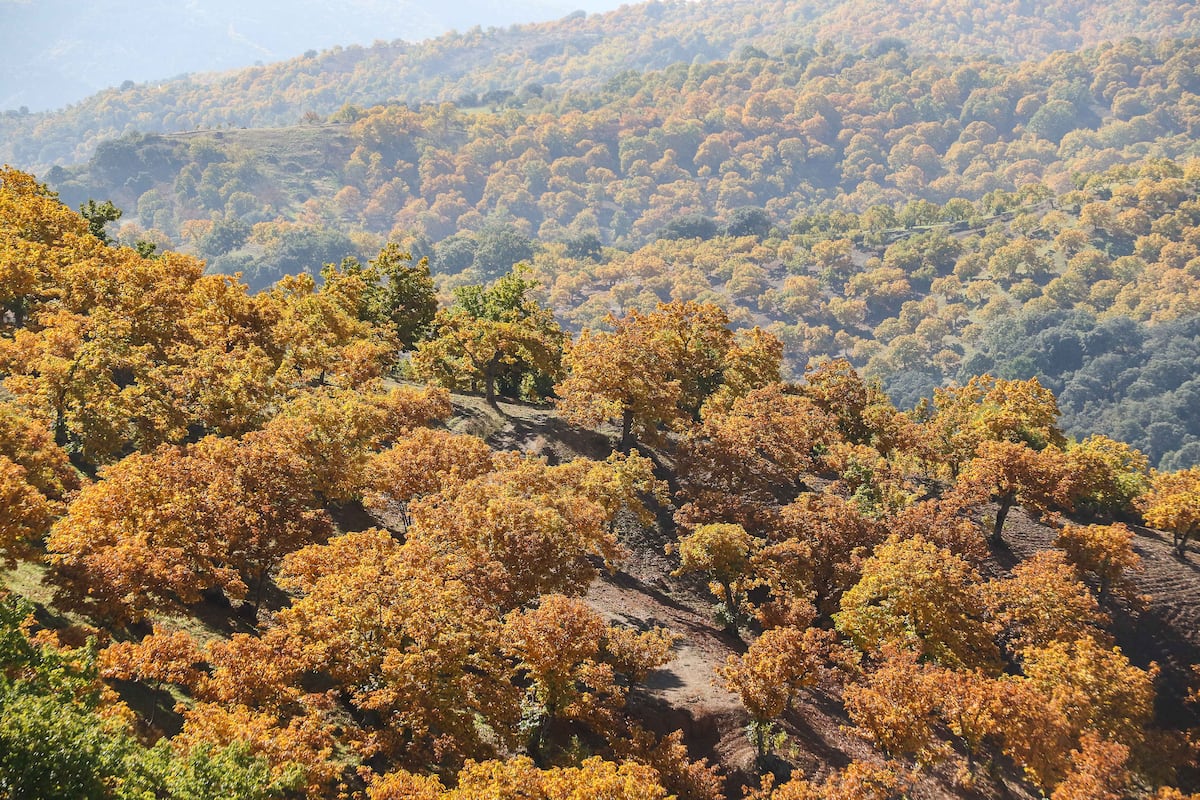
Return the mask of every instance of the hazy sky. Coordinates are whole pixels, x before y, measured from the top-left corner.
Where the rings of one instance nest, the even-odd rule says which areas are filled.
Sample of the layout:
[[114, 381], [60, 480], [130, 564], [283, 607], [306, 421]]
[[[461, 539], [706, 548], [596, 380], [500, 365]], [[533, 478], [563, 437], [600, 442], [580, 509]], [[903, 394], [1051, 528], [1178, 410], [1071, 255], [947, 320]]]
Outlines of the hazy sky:
[[617, 8], [623, 0], [253, 0], [111, 0], [0, 0], [0, 110], [27, 108], [34, 111], [58, 108], [129, 79], [136, 82], [166, 78], [187, 72], [221, 70], [290, 58], [311, 49], [401, 39], [419, 41], [448, 31], [556, 19], [577, 10], [593, 12]]

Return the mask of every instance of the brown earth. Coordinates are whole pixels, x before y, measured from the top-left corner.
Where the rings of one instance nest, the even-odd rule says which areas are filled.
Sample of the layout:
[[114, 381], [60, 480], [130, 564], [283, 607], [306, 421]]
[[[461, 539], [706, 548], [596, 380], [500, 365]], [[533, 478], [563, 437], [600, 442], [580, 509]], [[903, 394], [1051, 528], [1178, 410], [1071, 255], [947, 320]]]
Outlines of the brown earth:
[[[623, 540], [631, 555], [615, 573], [603, 574], [592, 586], [586, 600], [608, 618], [642, 630], [661, 625], [681, 636], [672, 661], [653, 674], [631, 698], [631, 705], [648, 727], [661, 733], [682, 729], [691, 754], [719, 764], [727, 778], [727, 797], [738, 798], [754, 776], [754, 750], [745, 730], [750, 720], [736, 696], [722, 687], [715, 671], [731, 656], [747, 647], [714, 620], [713, 602], [702, 583], [670, 575], [676, 564], [663, 548], [676, 535], [667, 509], [652, 530], [627, 525]], [[1184, 702], [1192, 677], [1192, 666], [1200, 662], [1200, 555], [1183, 562], [1174, 557], [1169, 536], [1137, 526], [1135, 547], [1143, 562], [1135, 583], [1150, 600], [1142, 611], [1118, 601], [1106, 605], [1118, 645], [1141, 668], [1157, 661], [1161, 669], [1157, 714], [1159, 726], [1179, 729], [1200, 725], [1195, 712]], [[457, 398], [453, 429], [482, 436], [495, 447], [543, 455], [553, 462], [579, 457], [604, 458], [612, 451], [617, 431], [584, 431], [566, 424], [550, 407], [503, 403], [493, 410], [477, 398]], [[788, 737], [772, 767], [781, 778], [793, 771], [818, 778], [856, 758], [877, 758], [872, 746], [848, 731], [848, 722], [837, 694], [813, 691], [800, 698], [781, 726]], [[1023, 800], [1033, 797], [1019, 781], [1001, 774], [985, 786], [964, 787], [955, 780], [955, 760], [919, 774], [913, 798], [1010, 798]], [[983, 567], [988, 576], [1004, 575], [1019, 561], [1052, 546], [1054, 530], [1018, 509], [1009, 514], [1004, 543]]]

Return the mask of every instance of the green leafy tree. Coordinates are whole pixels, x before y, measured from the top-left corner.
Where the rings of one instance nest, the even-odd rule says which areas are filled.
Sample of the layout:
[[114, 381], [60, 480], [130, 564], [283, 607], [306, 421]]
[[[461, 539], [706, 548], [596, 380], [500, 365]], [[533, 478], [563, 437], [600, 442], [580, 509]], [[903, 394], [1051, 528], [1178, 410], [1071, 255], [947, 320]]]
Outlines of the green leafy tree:
[[106, 223], [119, 220], [123, 214], [122, 210], [116, 207], [111, 200], [107, 200], [102, 203], [96, 203], [94, 199], [89, 199], [86, 204], [80, 205], [80, 214], [87, 220], [89, 233], [105, 244], [110, 244], [114, 241], [106, 232]]
[[404, 350], [411, 350], [428, 334], [437, 309], [437, 299], [427, 257], [414, 262], [412, 255], [403, 251], [395, 243], [388, 243], [370, 263], [370, 276], [380, 282], [370, 297], [372, 315], [378, 323], [391, 323]]
[[497, 385], [503, 380], [509, 394], [516, 395], [528, 387], [527, 394], [542, 395], [560, 371], [564, 336], [553, 314], [529, 295], [536, 283], [525, 278], [523, 269], [515, 269], [488, 286], [472, 285], [455, 289], [456, 303], [452, 308], [440, 310], [434, 318], [431, 338], [421, 343], [412, 357], [411, 368], [417, 378], [442, 385], [453, 390], [474, 389], [482, 384], [487, 403], [496, 404]]

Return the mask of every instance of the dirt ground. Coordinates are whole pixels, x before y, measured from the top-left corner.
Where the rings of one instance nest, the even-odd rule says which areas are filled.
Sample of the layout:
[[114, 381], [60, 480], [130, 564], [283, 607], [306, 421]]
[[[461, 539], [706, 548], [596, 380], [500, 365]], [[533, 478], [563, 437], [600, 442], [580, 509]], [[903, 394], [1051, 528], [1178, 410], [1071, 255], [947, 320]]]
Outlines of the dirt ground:
[[[661, 625], [681, 636], [672, 661], [654, 673], [631, 698], [631, 705], [649, 727], [662, 733], [681, 728], [692, 755], [720, 765], [727, 778], [727, 796], [738, 799], [754, 773], [754, 751], [746, 732], [749, 718], [737, 697], [722, 686], [716, 671], [732, 655], [745, 651], [746, 644], [724, 630], [714, 617], [713, 602], [702, 583], [670, 575], [675, 565], [663, 548], [675, 536], [669, 513], [662, 513], [657, 528], [630, 530], [623, 540], [631, 555], [615, 572], [603, 574], [592, 586], [586, 600], [607, 618], [642, 630]], [[1169, 536], [1138, 527], [1135, 546], [1144, 567], [1136, 577], [1139, 590], [1150, 597], [1147, 607], [1139, 611], [1118, 603], [1108, 606], [1118, 644], [1135, 664], [1144, 667], [1155, 661], [1161, 668], [1157, 721], [1161, 726], [1179, 728], [1200, 724], [1191, 708], [1183, 702], [1192, 678], [1192, 666], [1200, 662], [1200, 552], [1181, 562], [1173, 556]], [[494, 447], [542, 455], [553, 463], [576, 457], [604, 458], [611, 452], [617, 431], [584, 431], [564, 423], [550, 407], [502, 403], [494, 410], [478, 399], [457, 397], [453, 429], [485, 437]], [[808, 776], [821, 776], [858, 758], [872, 758], [872, 747], [851, 733], [837, 696], [812, 691], [801, 698], [782, 724], [788, 738], [777, 761], [781, 778], [793, 770]], [[983, 569], [988, 576], [1004, 575], [1017, 562], [1051, 546], [1055, 532], [1018, 509], [1011, 512], [1005, 531], [1006, 546], [994, 553]], [[1020, 784], [1003, 776], [987, 786], [968, 789], [957, 783], [952, 763], [919, 774], [913, 797], [935, 800], [954, 798], [1033, 798]]]

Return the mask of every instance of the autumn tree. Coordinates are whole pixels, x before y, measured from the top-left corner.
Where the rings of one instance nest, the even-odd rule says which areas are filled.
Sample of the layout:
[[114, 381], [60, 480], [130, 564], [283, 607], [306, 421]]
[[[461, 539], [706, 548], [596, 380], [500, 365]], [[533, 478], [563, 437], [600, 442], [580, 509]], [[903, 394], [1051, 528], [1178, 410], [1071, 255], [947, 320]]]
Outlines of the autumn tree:
[[1150, 489], [1137, 500], [1137, 504], [1147, 524], [1171, 532], [1176, 555], [1181, 559], [1185, 557], [1189, 540], [1200, 530], [1200, 466], [1189, 469], [1172, 472], [1152, 472]]
[[176, 403], [182, 406], [193, 423], [207, 432], [228, 436], [244, 434], [262, 425], [281, 402], [296, 389], [296, 379], [290, 367], [285, 365], [287, 343], [275, 337], [281, 310], [269, 295], [250, 295], [247, 286], [233, 277], [221, 275], [205, 275], [191, 286], [183, 317], [180, 321], [181, 334], [166, 358], [175, 384]]
[[1146, 738], [1152, 717], [1155, 693], [1154, 684], [1159, 669], [1153, 662], [1147, 671], [1134, 667], [1119, 649], [1106, 647], [1089, 636], [1070, 642], [1055, 642], [1025, 652], [1022, 667], [1027, 680], [1062, 710], [1076, 735], [1092, 730], [1109, 740], [1137, 749]]
[[1149, 487], [1147, 456], [1128, 445], [1098, 434], [1090, 436], [1067, 450], [1067, 466], [1072, 478], [1072, 486], [1075, 505], [1092, 512], [1108, 515], [1132, 511], [1135, 500]]
[[948, 465], [952, 477], [957, 475], [960, 467], [976, 456], [981, 443], [988, 441], [1027, 444], [1031, 449], [1039, 451], [1051, 445], [1060, 447], [1066, 442], [1057, 425], [1060, 414], [1056, 398], [1035, 379], [1025, 381], [998, 379], [985, 375], [970, 379], [964, 386], [935, 389], [932, 415], [926, 424], [929, 446], [939, 462]]
[[1131, 777], [1126, 766], [1129, 756], [1129, 748], [1121, 744], [1105, 741], [1095, 734], [1087, 733], [1082, 737], [1080, 747], [1070, 752], [1071, 768], [1065, 780], [1056, 787], [1051, 795], [1051, 800], [1121, 800], [1126, 796]]
[[837, 603], [843, 592], [858, 582], [863, 564], [886, 537], [886, 529], [876, 521], [866, 517], [855, 503], [838, 495], [826, 492], [819, 494], [804, 494], [780, 511], [778, 527], [772, 537], [776, 546], [795, 541], [807, 551], [808, 587], [814, 594], [814, 601], [820, 609], [827, 611], [837, 607]]
[[[891, 800], [904, 795], [915, 781], [915, 776], [903, 768], [898, 762], [890, 761], [883, 764], [858, 760], [850, 762], [844, 769], [835, 771], [819, 783], [795, 776], [768, 794], [769, 788], [748, 795], [749, 800], [837, 800]], [[764, 783], [773, 783], [772, 776], [767, 776]]]
[[47, 420], [59, 446], [69, 446], [82, 461], [93, 466], [115, 460], [134, 449], [150, 450], [161, 443], [183, 439], [188, 419], [176, 399], [176, 387], [166, 357], [181, 336], [179, 321], [185, 314], [190, 287], [200, 276], [202, 268], [196, 260], [170, 253], [159, 259], [144, 259], [128, 248], [103, 248], [88, 258], [60, 253], [67, 262], [59, 279], [58, 302], [44, 306], [33, 324], [17, 330], [11, 339], [0, 339], [0, 369], [9, 392], [34, 415]]
[[953, 489], [965, 497], [977, 496], [996, 501], [997, 508], [990, 538], [993, 545], [1002, 543], [1003, 528], [1009, 511], [1019, 504], [1037, 513], [1047, 513], [1056, 508], [1069, 508], [1071, 483], [1061, 451], [1053, 448], [1037, 451], [1026, 445], [1008, 441], [986, 440], [979, 445], [976, 457], [968, 461]]
[[507, 798], [528, 798], [532, 800], [572, 800], [585, 797], [610, 798], [614, 800], [668, 800], [668, 794], [661, 784], [659, 775], [652, 767], [634, 762], [611, 762], [596, 756], [586, 759], [577, 767], [556, 767], [542, 771], [527, 757], [519, 756], [506, 761], [469, 762], [458, 775], [456, 788], [446, 791], [438, 783], [403, 772], [389, 774], [371, 786], [368, 792], [369, 800], [467, 800], [484, 797]]
[[313, 276], [306, 274], [282, 277], [268, 293], [276, 321], [273, 331], [275, 341], [285, 349], [281, 369], [297, 383], [323, 385], [330, 382], [343, 387], [354, 387], [383, 375], [395, 359], [397, 347], [394, 331], [375, 324], [363, 310], [369, 305], [375, 284], [363, 273], [331, 266], [325, 273], [325, 281], [319, 288]]
[[991, 624], [982, 614], [981, 580], [976, 572], [962, 559], [920, 537], [904, 540], [893, 537], [879, 547], [863, 565], [860, 581], [841, 597], [841, 610], [834, 616], [837, 628], [866, 653], [879, 653], [886, 645], [912, 650], [933, 661], [950, 666], [995, 668], [999, 662]]
[[531, 683], [527, 706], [535, 710], [539, 721], [531, 736], [531, 753], [543, 752], [549, 727], [558, 720], [574, 720], [587, 724], [598, 734], [604, 735], [613, 728], [613, 714], [624, 707], [626, 689], [618, 681], [617, 671], [624, 671], [629, 678], [644, 678], [650, 670], [667, 662], [675, 637], [660, 628], [643, 633], [606, 625], [598, 613], [581, 600], [550, 594], [541, 597], [536, 609], [513, 612], [505, 620], [504, 635], [508, 650], [515, 658]]
[[663, 370], [667, 357], [666, 347], [649, 334], [639, 316], [632, 315], [624, 320], [609, 319], [613, 332], [584, 330], [576, 341], [568, 346], [564, 354], [564, 368], [567, 378], [554, 389], [559, 398], [559, 408], [565, 418], [576, 424], [594, 427], [608, 420], [618, 420], [620, 425], [619, 449], [628, 453], [636, 439], [657, 439], [659, 425], [678, 420], [678, 407], [681, 397], [681, 383]]
[[1103, 603], [1113, 590], [1136, 605], [1140, 598], [1130, 573], [1141, 570], [1141, 559], [1133, 550], [1133, 532], [1123, 524], [1118, 523], [1111, 525], [1065, 526], [1057, 535], [1054, 545], [1064, 551], [1069, 562], [1083, 575], [1095, 581], [1099, 601]]
[[805, 396], [783, 384], [775, 383], [751, 390], [731, 402], [727, 409], [706, 409], [702, 424], [685, 438], [678, 462], [683, 504], [677, 516], [685, 525], [729, 520], [745, 525], [758, 532], [772, 527], [779, 505], [790, 502], [807, 487], [806, 477], [816, 470], [818, 451], [835, 441], [834, 420]]
[[79, 480], [64, 451], [55, 444], [47, 426], [32, 418], [13, 403], [0, 403], [0, 495], [4, 500], [0, 514], [0, 551], [7, 560], [29, 556], [48, 530], [55, 517], [63, 511], [63, 504], [70, 492], [78, 488]]
[[408, 765], [421, 765], [440, 753], [439, 763], [491, 753], [510, 740], [518, 715], [518, 696], [510, 679], [511, 667], [503, 656], [500, 620], [484, 596], [454, 576], [464, 574], [453, 558], [437, 554], [414, 540], [401, 545], [385, 532], [372, 530], [333, 538], [327, 544], [310, 546], [285, 557], [279, 579], [280, 585], [298, 595], [292, 605], [277, 614], [272, 632], [293, 648], [301, 667], [327, 672], [349, 704], [376, 719], [377, 745]]
[[368, 469], [368, 490], [366, 500], [367, 506], [380, 507], [395, 503], [405, 531], [412, 521], [407, 505], [415, 499], [437, 493], [454, 485], [474, 479], [491, 471], [493, 467], [492, 451], [482, 439], [431, 428], [419, 428], [400, 439], [388, 449], [371, 457]]
[[718, 672], [728, 690], [737, 693], [752, 719], [752, 736], [759, 758], [765, 757], [770, 750], [772, 723], [789, 709], [797, 693], [805, 688], [817, 685], [827, 672], [831, 649], [836, 645], [836, 637], [830, 632], [815, 628], [780, 627], [765, 631], [741, 656], [730, 656]]
[[1069, 642], [1085, 636], [1102, 637], [1101, 626], [1106, 620], [1091, 592], [1077, 578], [1074, 570], [1061, 551], [1049, 550], [1039, 553], [1015, 566], [1010, 577], [991, 580], [984, 588], [984, 597], [990, 613], [1003, 630], [1002, 638], [1014, 652], [1019, 653], [1027, 648], [1043, 646], [1051, 642]]
[[442, 388], [402, 386], [384, 392], [377, 384], [353, 390], [330, 387], [305, 393], [280, 408], [272, 419], [252, 436], [264, 447], [291, 454], [305, 465], [309, 489], [325, 502], [342, 503], [357, 499], [368, 483], [368, 467], [373, 453], [390, 446], [411, 430], [448, 417], [451, 409], [448, 393]]
[[[556, 389], [564, 415], [577, 424], [593, 426], [608, 420], [618, 421], [621, 428], [620, 449], [628, 450], [636, 438], [657, 441], [660, 426], [680, 427], [698, 419], [702, 405], [727, 382], [725, 372], [729, 368], [730, 390], [723, 395], [722, 404], [734, 399], [733, 391], [747, 391], [778, 377], [778, 348], [762, 333], [738, 340], [728, 328], [729, 317], [716, 306], [690, 302], [660, 303], [654, 312], [646, 314], [634, 311], [622, 318], [607, 317], [612, 332], [585, 330], [568, 351], [565, 358], [566, 378]], [[760, 375], [749, 374], [754, 368], [763, 371]]]
[[282, 449], [268, 437], [253, 434], [240, 442], [208, 436], [189, 451], [188, 457], [198, 462], [208, 476], [203, 488], [206, 504], [203, 513], [220, 549], [214, 556], [235, 569], [249, 589], [248, 596], [252, 612], [257, 613], [269, 577], [285, 555], [307, 545], [323, 541], [334, 532], [332, 523], [308, 481], [310, 474], [308, 466], [296, 452]]
[[47, 539], [48, 556], [69, 602], [115, 620], [128, 621], [140, 619], [152, 609], [199, 602], [205, 590], [217, 588], [236, 600], [245, 596], [248, 587], [225, 557], [217, 531], [210, 525], [206, 487], [210, 472], [201, 460], [190, 458], [177, 447], [165, 446], [149, 455], [135, 454], [101, 471], [101, 480], [86, 487], [72, 503], [66, 516], [56, 523]]
[[503, 609], [515, 608], [544, 593], [581, 594], [596, 574], [594, 558], [612, 566], [625, 556], [613, 523], [624, 509], [647, 522], [649, 518], [641, 497], [660, 490], [647, 458], [615, 455], [603, 463], [579, 459], [552, 467], [539, 458], [513, 456], [495, 461], [496, 469], [462, 484], [449, 486], [410, 505], [413, 523], [408, 532], [409, 539], [460, 559], [477, 591]]
[[926, 762], [934, 758], [935, 732], [939, 694], [931, 690], [936, 667], [918, 663], [919, 654], [913, 650], [888, 650], [881, 665], [869, 673], [864, 681], [847, 686], [843, 695], [847, 713], [859, 732], [890, 756], [910, 756]]
[[833, 359], [816, 362], [806, 369], [801, 391], [815, 403], [819, 409], [832, 417], [842, 438], [857, 443], [866, 443], [870, 432], [863, 415], [870, 404], [885, 400], [878, 389], [868, 385], [846, 359]]
[[759, 544], [741, 525], [727, 523], [712, 523], [697, 527], [694, 531], [680, 539], [677, 546], [681, 566], [673, 574], [699, 572], [708, 575], [712, 580], [711, 588], [714, 594], [720, 598], [730, 629], [736, 633], [740, 616], [740, 599], [735, 593], [734, 587], [748, 567], [752, 554]]

